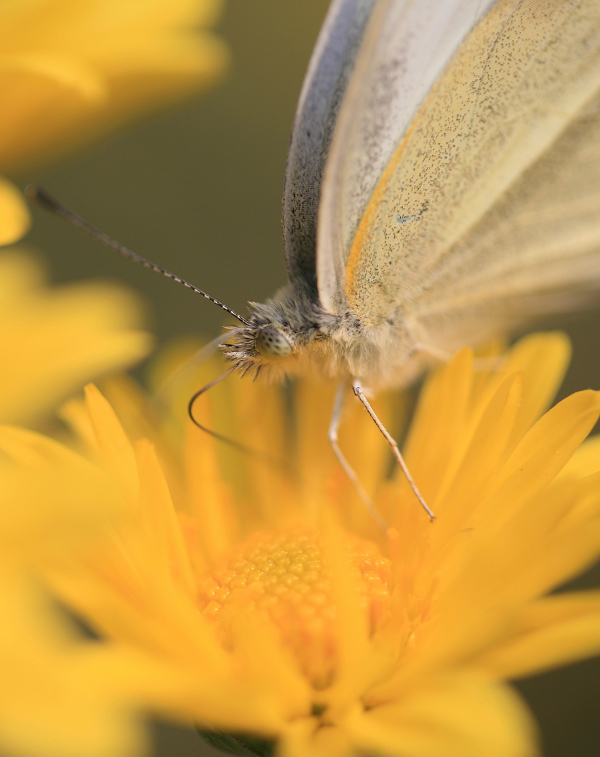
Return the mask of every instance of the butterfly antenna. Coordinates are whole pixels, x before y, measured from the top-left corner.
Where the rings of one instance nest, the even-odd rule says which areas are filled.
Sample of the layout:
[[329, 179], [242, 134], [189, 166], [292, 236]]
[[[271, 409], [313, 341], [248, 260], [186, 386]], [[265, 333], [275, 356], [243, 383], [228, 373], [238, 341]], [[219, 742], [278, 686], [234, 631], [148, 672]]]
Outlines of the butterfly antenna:
[[143, 266], [159, 273], [168, 278], [173, 280], [207, 299], [221, 308], [245, 325], [250, 325], [246, 319], [218, 300], [190, 283], [135, 253], [86, 221], [81, 217], [43, 189], [37, 186], [30, 185], [26, 187], [25, 192], [28, 198], [50, 212], [97, 240], [126, 257]]
[[244, 444], [216, 432], [199, 423], [193, 412], [194, 405], [199, 397], [226, 378], [233, 372], [234, 368], [230, 368], [222, 374], [208, 383], [196, 392], [191, 398], [188, 404], [188, 415], [196, 427], [218, 440], [225, 443], [243, 453], [275, 465], [280, 468], [287, 469], [286, 464], [281, 460], [254, 449]]

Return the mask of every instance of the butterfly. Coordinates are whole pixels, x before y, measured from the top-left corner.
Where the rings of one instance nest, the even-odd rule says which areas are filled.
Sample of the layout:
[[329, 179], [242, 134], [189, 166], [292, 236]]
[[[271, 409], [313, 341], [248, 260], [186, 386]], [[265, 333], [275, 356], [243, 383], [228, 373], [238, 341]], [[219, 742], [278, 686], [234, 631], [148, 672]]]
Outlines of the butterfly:
[[419, 371], [425, 357], [481, 342], [539, 312], [564, 307], [573, 298], [572, 289], [588, 289], [600, 280], [600, 6], [597, 0], [487, 0], [362, 0], [337, 0], [331, 6], [308, 69], [294, 125], [285, 181], [283, 215], [285, 254], [291, 283], [265, 304], [253, 306], [248, 327], [240, 329], [226, 355], [240, 372], [263, 375], [321, 370], [325, 375], [350, 377], [373, 389], [405, 383]]
[[[286, 173], [283, 210], [284, 243], [290, 284], [266, 303], [254, 305], [246, 324], [229, 338], [223, 351], [239, 373], [270, 376], [316, 371], [348, 381], [371, 413], [364, 391], [408, 383], [432, 356], [447, 354], [464, 345], [476, 345], [538, 313], [576, 304], [600, 279], [600, 4], [595, 0], [337, 0], [332, 3], [310, 63], [296, 115]], [[336, 447], [340, 409], [334, 416], [329, 436]]]
[[[600, 282], [600, 3], [596, 0], [333, 0], [319, 36], [301, 92], [288, 155], [283, 202], [283, 231], [289, 284], [264, 304], [252, 303], [249, 317], [241, 316], [203, 292], [128, 251], [129, 256], [174, 278], [225, 308], [242, 323], [223, 339], [222, 350], [233, 371], [267, 379], [309, 371], [340, 379], [342, 389], [350, 385], [378, 424], [366, 393], [411, 382], [430, 360], [519, 326], [533, 315], [578, 305]], [[337, 444], [342, 394], [338, 394], [329, 436], [347, 475], [354, 476]], [[403, 466], [397, 445], [380, 425]]]

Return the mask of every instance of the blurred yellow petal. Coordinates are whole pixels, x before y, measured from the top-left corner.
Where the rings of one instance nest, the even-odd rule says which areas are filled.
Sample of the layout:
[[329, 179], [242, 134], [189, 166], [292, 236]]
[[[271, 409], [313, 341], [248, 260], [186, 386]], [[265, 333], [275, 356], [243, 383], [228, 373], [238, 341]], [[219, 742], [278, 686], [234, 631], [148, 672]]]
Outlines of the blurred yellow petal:
[[87, 460], [44, 436], [18, 428], [0, 427], [0, 449], [4, 454], [0, 466], [0, 477], [2, 496], [0, 512], [0, 539], [4, 558], [31, 560], [52, 553], [56, 554], [65, 548], [74, 548], [97, 528], [98, 521], [110, 517], [123, 508], [123, 499], [115, 482]]
[[135, 658], [129, 660], [127, 653], [97, 643], [87, 644], [56, 614], [47, 597], [43, 597], [34, 583], [9, 577], [3, 572], [0, 576], [0, 659], [3, 673], [0, 679], [0, 746], [2, 753], [26, 757], [134, 757], [146, 751], [146, 736], [133, 705], [138, 702], [137, 694], [122, 688], [122, 680], [134, 681], [144, 669]]
[[1, 493], [0, 524], [0, 657], [2, 672], [0, 687], [0, 748], [2, 753], [27, 757], [132, 757], [145, 751], [146, 739], [138, 714], [141, 700], [147, 702], [148, 678], [156, 678], [153, 661], [145, 659], [141, 665], [138, 654], [85, 639], [58, 610], [54, 598], [47, 594], [38, 574], [67, 554], [84, 556], [110, 520], [117, 518], [124, 508], [122, 495], [116, 483], [90, 462], [56, 442], [22, 429], [0, 427], [0, 489]]
[[138, 480], [135, 471], [135, 456], [132, 444], [124, 432], [113, 410], [94, 385], [88, 385], [86, 389], [86, 398], [89, 415], [96, 442], [96, 447], [104, 463], [127, 493], [130, 500], [134, 501], [138, 494]]
[[597, 472], [600, 468], [600, 436], [596, 435], [587, 439], [577, 451], [563, 470], [561, 476], [579, 478]]
[[248, 678], [248, 685], [271, 703], [272, 715], [280, 730], [288, 720], [303, 716], [310, 712], [312, 701], [312, 689], [293, 659], [287, 654], [273, 628], [242, 602], [232, 610], [233, 637]]
[[154, 448], [147, 440], [141, 439], [136, 446], [136, 459], [142, 488], [140, 494], [141, 504], [147, 515], [150, 537], [155, 536], [154, 558], [163, 563], [157, 565], [157, 573], [168, 563], [175, 578], [182, 586], [188, 596], [195, 596], [197, 587], [193, 569], [185, 545], [177, 516], [164, 474]]
[[344, 531], [332, 518], [330, 513], [323, 512], [324, 557], [328, 560], [332, 577], [332, 585], [331, 600], [336, 608], [336, 615], [338, 655], [336, 677], [331, 691], [328, 696], [328, 705], [335, 710], [347, 706], [348, 701], [353, 702], [379, 674], [369, 642], [370, 629], [356, 589], [356, 579], [353, 573], [353, 562]]
[[89, 283], [50, 288], [41, 285], [41, 272], [30, 256], [13, 252], [0, 255], [0, 340], [3, 346], [4, 369], [0, 373], [0, 419], [4, 422], [30, 423], [47, 413], [71, 392], [88, 380], [139, 360], [149, 349], [150, 337], [137, 329], [139, 319], [138, 306], [133, 296], [118, 287]]
[[429, 685], [417, 686], [398, 702], [381, 706], [367, 712], [354, 712], [348, 718], [346, 726], [359, 753], [401, 754], [405, 757], [518, 757], [532, 757], [537, 754], [535, 729], [524, 706], [509, 688], [463, 674], [435, 680]]
[[69, 150], [72, 128], [86, 119], [102, 112], [102, 107], [106, 107], [107, 92], [104, 87], [104, 82], [79, 63], [59, 56], [29, 56], [25, 58], [0, 58], [0, 98], [5, 110], [0, 129], [0, 170], [10, 174], [31, 169], [51, 144], [65, 141], [64, 149]]
[[21, 194], [15, 186], [8, 181], [0, 177], [0, 246], [11, 244], [16, 241], [25, 234], [29, 227], [30, 223], [30, 216], [27, 207]]
[[487, 672], [498, 677], [517, 677], [542, 672], [558, 665], [576, 661], [600, 653], [600, 592], [558, 595], [539, 600], [524, 610], [511, 634], [503, 644], [499, 645], [481, 657], [477, 663]]
[[0, 9], [0, 98], [3, 106], [3, 118], [0, 127], [0, 171], [12, 175], [28, 171], [71, 151], [150, 110], [170, 104], [214, 84], [223, 74], [228, 62], [228, 52], [223, 42], [209, 31], [219, 15], [221, 3], [214, 0], [195, 0], [172, 2], [165, 0], [105, 0], [74, 3], [70, 0], [23, 0], [17, 3], [5, 3]]

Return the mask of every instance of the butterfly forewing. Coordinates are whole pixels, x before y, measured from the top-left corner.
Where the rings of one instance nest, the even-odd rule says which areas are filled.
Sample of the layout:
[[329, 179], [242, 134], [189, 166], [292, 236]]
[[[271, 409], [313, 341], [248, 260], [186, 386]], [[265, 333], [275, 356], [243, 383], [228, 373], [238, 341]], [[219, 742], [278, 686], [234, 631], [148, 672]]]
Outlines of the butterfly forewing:
[[571, 125], [550, 150], [534, 164], [481, 221], [455, 245], [430, 279], [440, 291], [435, 304], [425, 291], [415, 304], [419, 312], [448, 310], [465, 303], [500, 297], [505, 298], [523, 293], [580, 285], [598, 278], [600, 271], [600, 117], [600, 99]]
[[[410, 1], [380, 0], [374, 10], [340, 112], [325, 172], [319, 216], [318, 255], [317, 263], [320, 300], [331, 313], [344, 310], [345, 269], [354, 236], [370, 199], [399, 143], [436, 80], [464, 38], [493, 3], [480, 0], [414, 0]], [[370, 294], [378, 297], [377, 284]]]
[[[415, 314], [413, 303], [447, 298], [453, 286], [482, 301], [487, 289], [492, 297], [499, 294], [498, 270], [502, 270], [506, 294], [517, 283], [517, 291], [535, 291], [541, 278], [522, 275], [523, 268], [547, 263], [531, 234], [522, 248], [510, 216], [521, 214], [523, 205], [506, 194], [523, 182], [527, 171], [558, 147], [569, 128], [593, 101], [600, 86], [600, 3], [594, 0], [548, 2], [499, 0], [467, 37], [424, 102], [385, 169], [367, 205], [347, 259], [346, 294], [350, 305], [364, 323], [377, 327], [400, 305], [408, 318]], [[494, 219], [499, 219], [514, 238], [491, 252], [484, 242], [494, 231]], [[521, 189], [520, 202], [529, 199], [537, 214], [543, 210], [543, 190], [530, 180]], [[555, 262], [562, 257], [555, 246], [552, 256]], [[560, 184], [556, 183], [555, 206], [559, 200]], [[567, 239], [562, 255], [571, 255]], [[537, 200], [528, 198], [537, 191]]]
[[364, 30], [375, 0], [334, 0], [327, 15], [309, 65], [298, 104], [288, 155], [283, 202], [283, 230], [287, 267], [292, 279], [301, 278], [312, 287], [316, 287], [315, 259], [317, 216], [323, 171], [337, 115], [362, 38]]

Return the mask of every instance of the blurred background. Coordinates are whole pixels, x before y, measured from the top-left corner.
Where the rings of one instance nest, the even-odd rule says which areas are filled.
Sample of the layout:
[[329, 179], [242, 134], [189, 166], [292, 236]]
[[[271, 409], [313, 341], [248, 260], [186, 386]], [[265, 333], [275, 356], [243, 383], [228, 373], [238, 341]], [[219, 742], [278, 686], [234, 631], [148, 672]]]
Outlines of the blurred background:
[[[224, 83], [196, 100], [157, 116], [33, 178], [98, 227], [146, 257], [200, 287], [244, 315], [247, 300], [262, 301], [286, 281], [281, 235], [281, 197], [287, 148], [295, 107], [307, 62], [328, 4], [327, 0], [228, 0], [219, 30], [233, 51], [233, 66]], [[45, 254], [54, 282], [96, 277], [115, 279], [140, 292], [147, 304], [147, 322], [161, 342], [184, 335], [215, 337], [225, 320], [220, 309], [179, 286], [124, 259], [39, 210], [27, 242]], [[540, 721], [546, 757], [596, 757], [600, 752], [598, 705], [600, 662], [592, 661], [525, 681], [518, 685]], [[600, 388], [600, 322], [598, 312], [553, 320], [549, 327], [566, 327], [574, 342], [574, 361], [562, 394], [589, 387]], [[157, 724], [155, 754], [159, 757], [194, 757], [218, 754], [202, 744], [194, 731]], [[578, 588], [600, 584], [597, 570], [577, 581]]]

